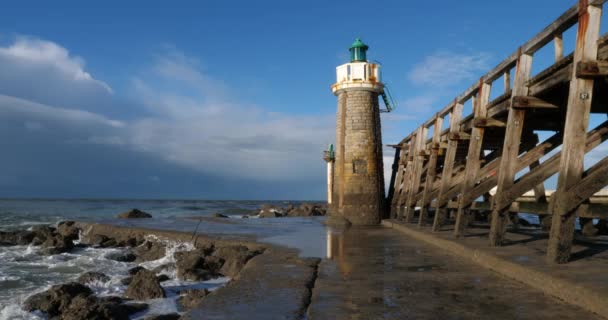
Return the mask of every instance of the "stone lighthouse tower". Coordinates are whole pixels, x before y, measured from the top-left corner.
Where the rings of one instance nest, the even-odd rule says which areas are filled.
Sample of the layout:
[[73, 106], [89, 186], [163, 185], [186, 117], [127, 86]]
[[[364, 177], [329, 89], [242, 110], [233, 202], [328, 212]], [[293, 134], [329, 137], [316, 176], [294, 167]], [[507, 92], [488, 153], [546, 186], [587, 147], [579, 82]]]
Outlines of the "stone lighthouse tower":
[[380, 222], [384, 208], [384, 184], [380, 119], [379, 96], [384, 94], [384, 86], [381, 81], [380, 65], [368, 62], [366, 56], [368, 48], [360, 39], [356, 39], [350, 49], [350, 62], [336, 67], [337, 81], [330, 89], [338, 98], [335, 155], [335, 164], [333, 190], [330, 208], [330, 216], [340, 216], [348, 220], [354, 225], [374, 225]]

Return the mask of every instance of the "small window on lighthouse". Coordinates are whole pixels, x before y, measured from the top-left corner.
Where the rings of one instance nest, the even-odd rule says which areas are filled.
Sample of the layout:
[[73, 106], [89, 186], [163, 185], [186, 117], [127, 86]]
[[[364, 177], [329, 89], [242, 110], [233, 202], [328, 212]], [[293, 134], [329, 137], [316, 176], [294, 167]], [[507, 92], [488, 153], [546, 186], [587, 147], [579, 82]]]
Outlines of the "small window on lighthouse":
[[350, 79], [351, 77], [351, 66], [349, 65], [347, 65], [347, 78]]
[[368, 162], [362, 159], [356, 159], [354, 160], [353, 161], [353, 173], [356, 174], [367, 174], [368, 172], [367, 163]]

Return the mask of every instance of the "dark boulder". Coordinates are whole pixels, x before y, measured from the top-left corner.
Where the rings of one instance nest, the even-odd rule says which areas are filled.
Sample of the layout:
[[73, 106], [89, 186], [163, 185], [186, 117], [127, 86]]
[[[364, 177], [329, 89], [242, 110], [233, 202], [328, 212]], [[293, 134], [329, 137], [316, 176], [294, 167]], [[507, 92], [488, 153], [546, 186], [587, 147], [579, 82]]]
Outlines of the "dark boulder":
[[133, 249], [137, 257], [136, 262], [143, 262], [148, 261], [157, 260], [165, 256], [166, 252], [166, 248], [162, 243], [150, 241], [146, 241], [141, 245]]
[[132, 314], [143, 311], [148, 307], [147, 304], [135, 304], [133, 303], [123, 304], [121, 297], [104, 297], [98, 298], [94, 296], [90, 296], [86, 297], [76, 297], [65, 311], [61, 315], [61, 320], [80, 320], [84, 319], [105, 320], [128, 320]]
[[202, 301], [210, 292], [206, 289], [188, 289], [180, 292], [181, 296], [177, 300], [179, 308], [183, 310], [188, 310], [196, 307], [200, 305]]
[[161, 298], [165, 297], [165, 291], [161, 286], [154, 272], [147, 270], [141, 270], [134, 276], [127, 289], [125, 293], [125, 296], [132, 299], [141, 300], [153, 299], [157, 298]]
[[312, 204], [308, 203], [304, 203], [299, 206], [287, 212], [287, 215], [291, 217], [303, 217], [318, 216], [322, 216], [326, 215], [326, 209], [319, 205]]
[[47, 240], [41, 244], [42, 248], [41, 252], [48, 255], [59, 254], [71, 251], [75, 247], [71, 239], [66, 238], [62, 235], [56, 234], [55, 236], [47, 238]]
[[223, 214], [217, 213], [216, 213], [212, 215], [212, 217], [217, 218], [229, 218], [228, 216]]
[[59, 315], [68, 309], [71, 302], [77, 297], [83, 297], [85, 298], [93, 294], [92, 293], [91, 289], [77, 282], [71, 282], [69, 283], [53, 286], [48, 290], [44, 292], [36, 294], [26, 299], [23, 305], [23, 309], [30, 312], [38, 310], [47, 314], [51, 318]]
[[82, 274], [81, 274], [77, 280], [78, 283], [86, 285], [88, 283], [99, 282], [104, 283], [110, 281], [110, 277], [103, 273], [99, 272], [86, 272]]
[[10, 231], [4, 232], [0, 231], [0, 246], [28, 245], [32, 242], [35, 236], [35, 233], [31, 231]]
[[159, 282], [160, 283], [170, 280], [170, 277], [168, 275], [164, 274], [161, 274], [157, 276], [157, 279]]
[[266, 204], [261, 207], [259, 214], [259, 218], [270, 218], [281, 217], [285, 215], [285, 213], [284, 209], [273, 205]]
[[144, 270], [145, 270], [145, 268], [141, 266], [137, 266], [135, 267], [134, 267], [128, 270], [129, 275], [134, 275], [138, 273], [139, 271]]
[[79, 235], [80, 229], [75, 226], [75, 222], [73, 221], [63, 221], [58, 224], [57, 229], [57, 233], [68, 239], [74, 241], [79, 239]]
[[99, 234], [95, 234], [87, 238], [86, 241], [89, 245], [96, 247], [101, 247], [103, 243], [108, 241], [109, 240], [110, 240], [107, 236]]
[[106, 254], [105, 258], [108, 259], [121, 262], [132, 262], [136, 260], [137, 256], [131, 252], [114, 252]]
[[210, 279], [212, 275], [210, 271], [204, 269], [205, 263], [205, 251], [201, 249], [195, 249], [197, 250], [177, 252], [173, 255], [176, 260], [177, 277], [180, 279], [195, 281], [204, 281]]
[[180, 319], [181, 316], [177, 313], [170, 313], [172, 314], [155, 315], [151, 315], [144, 318], [144, 320], [176, 320]]
[[38, 245], [44, 242], [49, 238], [53, 237], [56, 233], [56, 229], [47, 225], [38, 225], [32, 227], [31, 230], [35, 235], [34, 237], [35, 239], [36, 245]]
[[213, 256], [218, 257], [224, 260], [224, 262], [219, 272], [220, 273], [226, 276], [235, 277], [245, 265], [249, 259], [259, 253], [255, 252], [249, 250], [246, 246], [239, 245], [235, 245], [231, 246], [222, 247], [218, 248], [214, 251]]
[[127, 286], [132, 282], [133, 278], [134, 277], [131, 276], [124, 278], [120, 280], [121, 284], [125, 285], [126, 286]]
[[116, 217], [124, 219], [145, 218], [152, 218], [152, 215], [138, 209], [131, 209], [131, 210], [121, 213]]

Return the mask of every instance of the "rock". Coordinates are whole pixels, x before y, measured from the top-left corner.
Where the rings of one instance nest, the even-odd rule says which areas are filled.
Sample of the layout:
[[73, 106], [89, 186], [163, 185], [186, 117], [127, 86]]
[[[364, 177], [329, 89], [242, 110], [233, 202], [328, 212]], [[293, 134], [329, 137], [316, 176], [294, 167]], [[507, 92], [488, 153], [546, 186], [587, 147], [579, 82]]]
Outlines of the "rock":
[[348, 227], [351, 225], [350, 221], [341, 216], [337, 216], [331, 215], [322, 223], [328, 226], [339, 227]]
[[109, 239], [107, 236], [98, 234], [95, 234], [88, 238], [87, 241], [91, 246], [100, 247], [103, 243], [108, 241]]
[[118, 246], [118, 242], [113, 238], [111, 238], [107, 240], [102, 242], [99, 246], [103, 248], [117, 247]]
[[166, 249], [164, 245], [158, 242], [149, 241], [145, 241], [143, 244], [135, 248], [134, 251], [137, 257], [136, 261], [139, 262], [157, 260], [165, 256], [166, 252]]
[[99, 272], [86, 272], [82, 274], [81, 274], [77, 280], [77, 282], [81, 284], [86, 285], [87, 283], [98, 282], [104, 283], [109, 281], [110, 277], [103, 273]]
[[189, 290], [182, 291], [180, 296], [177, 301], [179, 306], [183, 309], [187, 309], [186, 310], [194, 308], [200, 305], [202, 301], [210, 292], [206, 289], [187, 289]]
[[180, 279], [195, 281], [203, 281], [211, 279], [211, 272], [204, 269], [205, 263], [205, 251], [202, 249], [195, 249], [197, 250], [177, 252], [173, 255], [176, 260], [177, 277]]
[[214, 251], [213, 256], [218, 257], [224, 260], [224, 263], [218, 273], [231, 277], [235, 277], [237, 275], [247, 262], [250, 259], [258, 253], [250, 251], [247, 247], [240, 245], [230, 246], [222, 247], [218, 248]]
[[53, 286], [48, 290], [44, 292], [36, 294], [26, 299], [23, 305], [23, 309], [30, 312], [38, 310], [47, 314], [51, 318], [59, 315], [66, 310], [67, 310], [71, 302], [77, 297], [87, 297], [93, 294], [92, 293], [91, 289], [77, 282], [71, 282], [69, 283]]
[[132, 262], [136, 260], [137, 256], [131, 252], [114, 252], [106, 255], [105, 258], [108, 259], [121, 262]]
[[119, 247], [135, 247], [139, 245], [138, 240], [135, 238], [127, 238], [129, 239], [119, 241], [117, 245]]
[[73, 241], [77, 240], [79, 239], [79, 235], [80, 229], [75, 226], [75, 222], [73, 221], [63, 221], [58, 224], [57, 229], [57, 233], [58, 233], [64, 237]]
[[229, 218], [228, 216], [223, 214], [217, 213], [216, 213], [212, 215], [212, 217], [217, 218]]
[[165, 298], [165, 291], [161, 286], [154, 272], [147, 270], [141, 270], [134, 276], [127, 289], [124, 295], [129, 298], [139, 300], [143, 300], [159, 298]]
[[220, 273], [220, 270], [225, 262], [226, 261], [222, 258], [217, 256], [205, 256], [203, 264], [203, 268], [211, 272], [212, 274], [216, 275]]
[[159, 283], [164, 282], [170, 280], [170, 277], [165, 274], [161, 274], [157, 276], [157, 281], [158, 279]]
[[[134, 267], [128, 270], [129, 275], [134, 275], [138, 273], [138, 272], [142, 270], [147, 270], [143, 267], [141, 266], [137, 266], [135, 267]], [[156, 271], [155, 272], [156, 274]]]
[[319, 216], [323, 216], [326, 214], [326, 210], [320, 206], [308, 203], [304, 203], [299, 206], [298, 207], [288, 211], [287, 215], [291, 217], [302, 217]]
[[132, 282], [133, 278], [132, 276], [128, 277], [127, 277], [120, 280], [121, 284], [125, 285], [126, 286], [127, 286]]
[[259, 214], [259, 218], [271, 218], [284, 216], [285, 213], [283, 209], [272, 205], [266, 204], [261, 207]]
[[153, 269], [152, 271], [156, 273], [160, 273], [165, 271], [169, 271], [176, 268], [174, 263], [165, 263]]
[[42, 245], [43, 248], [41, 252], [48, 255], [59, 254], [71, 251], [74, 247], [73, 241], [58, 234], [57, 234], [55, 236], [47, 238], [47, 239]]
[[143, 320], [176, 320], [180, 319], [181, 316], [177, 313], [170, 313], [172, 314], [156, 315], [152, 315], [148, 316]]
[[152, 215], [149, 214], [138, 209], [132, 209], [130, 210], [122, 213], [117, 216], [117, 218], [127, 219], [142, 218], [152, 218]]
[[32, 226], [31, 231], [34, 232], [35, 236], [38, 240], [38, 244], [40, 244], [44, 242], [49, 238], [53, 237], [56, 229], [52, 227], [45, 225]]
[[145, 310], [149, 306], [146, 304], [136, 304], [132, 303], [126, 304], [122, 304], [122, 299], [119, 297], [106, 297], [98, 298], [94, 296], [89, 296], [87, 297], [78, 297], [73, 300], [68, 308], [61, 316], [61, 320], [79, 320], [84, 319], [107, 320], [128, 320], [132, 314]]
[[28, 245], [32, 242], [35, 236], [35, 233], [30, 231], [12, 231], [4, 232], [0, 231], [0, 246]]

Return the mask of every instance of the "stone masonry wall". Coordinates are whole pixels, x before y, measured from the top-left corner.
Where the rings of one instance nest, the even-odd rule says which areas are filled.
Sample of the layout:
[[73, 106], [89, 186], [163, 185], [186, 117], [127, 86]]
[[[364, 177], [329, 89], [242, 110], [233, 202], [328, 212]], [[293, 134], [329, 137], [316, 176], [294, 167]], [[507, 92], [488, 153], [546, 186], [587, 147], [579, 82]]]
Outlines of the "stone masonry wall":
[[363, 90], [344, 90], [339, 93], [338, 98], [335, 175], [332, 213], [342, 215], [352, 223], [356, 225], [370, 225], [379, 223], [384, 206], [384, 185], [379, 107], [377, 93]]

